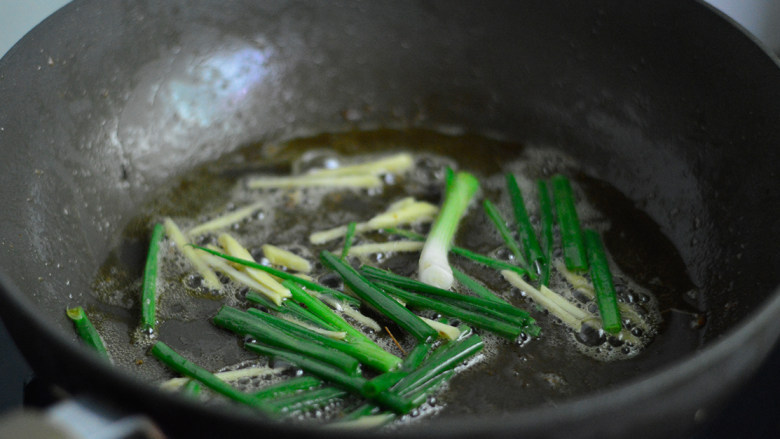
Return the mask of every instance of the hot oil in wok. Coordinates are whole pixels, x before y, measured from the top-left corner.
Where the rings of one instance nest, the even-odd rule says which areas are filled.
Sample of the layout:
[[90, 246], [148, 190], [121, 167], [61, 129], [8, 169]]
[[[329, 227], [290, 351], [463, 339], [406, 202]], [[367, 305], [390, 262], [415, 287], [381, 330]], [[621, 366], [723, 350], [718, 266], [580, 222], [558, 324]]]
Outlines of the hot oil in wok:
[[[699, 339], [694, 308], [684, 300], [691, 286], [679, 257], [652, 221], [610, 185], [585, 175], [573, 161], [553, 149], [529, 147], [471, 136], [449, 136], [428, 131], [379, 131], [319, 135], [282, 144], [251, 146], [187, 175], [153, 202], [127, 228], [123, 240], [101, 270], [94, 288], [104, 306], [91, 310], [100, 316], [98, 324], [116, 364], [156, 383], [172, 375], [145, 351], [152, 339], [137, 330], [141, 275], [150, 225], [164, 216], [171, 216], [185, 229], [263, 196], [269, 201], [252, 216], [227, 230], [261, 259], [260, 245], [269, 243], [285, 247], [315, 262], [315, 279], [341, 286], [316, 260], [321, 249], [339, 250], [340, 239], [317, 247], [308, 243], [310, 232], [368, 219], [399, 198], [410, 195], [437, 204], [441, 202], [443, 169], [447, 165], [470, 171], [480, 178], [482, 196], [495, 202], [509, 220], [512, 210], [504, 190], [504, 174], [511, 171], [517, 176], [533, 221], [539, 224], [534, 180], [560, 173], [571, 175], [579, 198], [577, 207], [584, 226], [600, 229], [612, 259], [619, 298], [638, 309], [650, 324], [650, 331], [634, 330], [647, 346], [641, 350], [591, 331], [576, 335], [514, 290], [496, 272], [467, 262], [460, 265], [492, 289], [531, 313], [543, 330], [541, 337], [510, 342], [485, 333], [485, 348], [478, 360], [470, 362], [421, 412], [452, 416], [464, 413], [494, 413], [547, 404], [613, 386], [651, 370], [698, 347]], [[215, 327], [208, 321], [222, 304], [244, 307], [243, 288], [228, 286], [222, 296], [209, 292], [172, 245], [165, 245], [161, 254], [158, 338], [209, 370], [219, 370], [232, 365], [266, 363], [242, 349], [240, 339]], [[407, 176], [386, 177], [382, 190], [247, 190], [241, 182], [249, 175], [299, 172], [360, 154], [378, 154], [401, 150], [415, 153], [416, 168]], [[473, 203], [456, 236], [457, 245], [501, 258], [508, 257], [501, 240], [477, 203]], [[378, 254], [363, 261], [408, 276], [416, 272], [416, 254]], [[280, 377], [239, 382], [247, 389], [265, 385]], [[379, 342], [394, 354], [401, 355], [385, 334], [378, 334]], [[568, 285], [558, 273], [550, 284], [557, 291]], [[369, 233], [360, 240], [388, 240], [384, 234]], [[215, 243], [215, 233], [197, 239], [200, 245]], [[413, 341], [400, 337], [403, 346], [410, 347]]]

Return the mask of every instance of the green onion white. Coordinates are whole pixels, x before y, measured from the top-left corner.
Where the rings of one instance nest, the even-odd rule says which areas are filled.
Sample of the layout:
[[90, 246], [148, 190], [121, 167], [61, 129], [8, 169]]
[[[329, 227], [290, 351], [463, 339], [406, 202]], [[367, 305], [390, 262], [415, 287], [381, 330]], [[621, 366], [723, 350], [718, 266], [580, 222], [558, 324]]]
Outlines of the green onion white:
[[[516, 273], [509, 270], [503, 270], [501, 273], [507, 281], [527, 294], [538, 304], [547, 310], [576, 332], [580, 332], [584, 324], [594, 328], [602, 329], [601, 323], [601, 319], [597, 316], [583, 309], [578, 307], [547, 287], [543, 285], [538, 290], [529, 284]], [[623, 340], [635, 344], [639, 344], [640, 340], [625, 328], [615, 335], [619, 340]]]
[[[417, 201], [412, 198], [405, 198], [390, 205], [386, 211], [375, 216], [365, 222], [356, 223], [355, 229], [357, 233], [415, 223], [424, 223], [432, 221], [438, 211], [438, 207], [426, 202]], [[348, 226], [344, 225], [333, 228], [312, 233], [309, 239], [312, 244], [322, 244], [341, 237], [346, 234]]]
[[288, 268], [292, 270], [304, 273], [311, 273], [311, 263], [304, 258], [289, 251], [270, 244], [263, 244], [262, 249], [264, 254], [271, 264]]
[[190, 229], [187, 234], [191, 237], [195, 237], [208, 232], [212, 232], [229, 226], [238, 222], [251, 215], [260, 208], [264, 206], [265, 202], [259, 201], [235, 210], [226, 214], [203, 223]]
[[[573, 288], [586, 296], [591, 300], [595, 300], [596, 296], [595, 290], [593, 286], [586, 278], [567, 269], [564, 263], [557, 259], [554, 265], [557, 271], [561, 273], [565, 277], [567, 281]], [[629, 304], [619, 301], [618, 306], [621, 314], [632, 322], [632, 323], [645, 331], [651, 330], [648, 324]]]
[[460, 336], [461, 332], [458, 328], [441, 322], [423, 317], [420, 317], [424, 322], [430, 326], [438, 331], [440, 337], [444, 338], [448, 340], [456, 340]]
[[195, 249], [188, 245], [189, 242], [181, 230], [171, 218], [165, 218], [164, 223], [166, 234], [172, 240], [182, 253], [190, 262], [202, 277], [207, 286], [212, 289], [221, 290], [222, 285], [214, 271], [207, 265], [201, 257], [202, 255], [195, 251]]
[[421, 281], [443, 289], [448, 289], [452, 286], [454, 279], [447, 257], [455, 233], [461, 218], [465, 212], [471, 200], [479, 188], [479, 181], [472, 175], [465, 172], [458, 172], [448, 180], [444, 202], [427, 238], [419, 260], [419, 277]]
[[376, 188], [382, 186], [382, 181], [379, 177], [372, 175], [354, 175], [332, 176], [305, 175], [301, 176], [279, 177], [259, 177], [251, 179], [247, 182], [248, 189], [260, 189], [275, 188], [284, 189], [314, 187], [323, 188]]
[[[272, 291], [281, 298], [286, 298], [291, 297], [289, 290], [283, 286], [272, 275], [260, 270], [239, 265], [239, 269], [246, 273], [266, 289]], [[228, 234], [224, 233], [219, 236], [218, 241], [224, 250], [228, 255], [254, 262], [254, 259], [247, 249], [231, 236]]]
[[279, 314], [278, 317], [306, 328], [307, 329], [335, 340], [341, 340], [346, 339], [347, 333], [343, 331], [330, 331], [316, 326], [303, 321], [299, 319], [294, 316], [287, 314]]
[[583, 324], [592, 320], [596, 323], [599, 319], [586, 311], [576, 306], [548, 288], [543, 285], [540, 291], [527, 283], [523, 278], [513, 271], [507, 270], [503, 270], [501, 274], [512, 285], [520, 289], [532, 298], [537, 304], [546, 309], [565, 324], [577, 332], [581, 331]]
[[374, 415], [368, 415], [355, 419], [350, 420], [333, 422], [324, 426], [325, 429], [346, 430], [364, 430], [377, 428], [382, 426], [395, 419], [397, 415], [391, 412], [385, 412]]
[[[261, 377], [275, 375], [280, 373], [285, 369], [281, 368], [259, 367], [250, 367], [234, 370], [215, 373], [214, 375], [223, 381], [227, 382], [231, 382], [246, 378]], [[177, 378], [173, 378], [163, 382], [159, 385], [161, 389], [172, 391], [178, 389], [192, 379], [188, 377], [179, 377]]]
[[357, 245], [350, 247], [347, 255], [354, 256], [362, 256], [379, 253], [415, 252], [420, 251], [423, 247], [423, 243], [418, 241], [412, 241], [405, 240], [401, 241], [391, 241], [380, 243], [373, 243]]
[[232, 280], [262, 294], [277, 305], [281, 305], [283, 298], [276, 292], [261, 284], [244, 272], [240, 271], [232, 266], [223, 259], [209, 254], [202, 254], [201, 256], [206, 263], [212, 268], [223, 273]]
[[397, 174], [404, 173], [414, 165], [412, 156], [408, 153], [400, 153], [398, 154], [381, 158], [377, 160], [361, 163], [351, 165], [347, 165], [331, 169], [320, 169], [309, 172], [307, 175], [316, 176], [332, 176], [355, 175], [379, 175], [385, 173], [390, 173]]
[[313, 295], [328, 305], [336, 311], [351, 318], [360, 324], [369, 328], [375, 331], [380, 331], [381, 327], [375, 320], [363, 314], [348, 304], [340, 301], [330, 296], [323, 294], [319, 294], [313, 290], [308, 292]]

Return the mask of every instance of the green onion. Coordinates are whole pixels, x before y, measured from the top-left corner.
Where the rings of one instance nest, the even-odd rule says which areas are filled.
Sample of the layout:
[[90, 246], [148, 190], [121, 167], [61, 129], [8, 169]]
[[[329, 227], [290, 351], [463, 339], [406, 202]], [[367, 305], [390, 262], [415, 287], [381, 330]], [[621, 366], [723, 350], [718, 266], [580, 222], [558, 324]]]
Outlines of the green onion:
[[336, 384], [354, 393], [360, 394], [360, 393], [367, 379], [357, 376], [350, 375], [341, 370], [334, 367], [330, 364], [324, 362], [310, 357], [304, 354], [300, 354], [258, 343], [246, 343], [245, 347], [251, 351], [291, 362], [296, 366], [322, 379]]
[[290, 415], [299, 412], [304, 412], [314, 408], [322, 407], [337, 399], [347, 395], [347, 391], [332, 387], [325, 387], [314, 389], [287, 396], [268, 402], [270, 409], [275, 412], [281, 414]]
[[304, 321], [307, 321], [321, 328], [332, 331], [337, 329], [333, 325], [315, 315], [308, 310], [292, 300], [284, 301], [284, 305], [281, 312], [293, 315]]
[[368, 381], [364, 386], [363, 393], [369, 396], [374, 396], [385, 391], [394, 385], [403, 378], [409, 375], [410, 371], [404, 370], [396, 370], [382, 374]]
[[320, 386], [323, 382], [319, 379], [311, 376], [302, 376], [291, 378], [279, 383], [265, 388], [254, 393], [253, 396], [258, 399], [272, 399], [286, 396], [294, 394], [302, 390], [310, 390]]
[[356, 228], [356, 222], [353, 221], [348, 224], [344, 243], [341, 254], [341, 259], [345, 259], [349, 252], [355, 234]]
[[291, 282], [286, 281], [282, 284], [290, 289], [294, 300], [306, 306], [309, 311], [333, 326], [338, 330], [348, 333], [348, 341], [361, 344], [365, 348], [373, 350], [375, 355], [379, 356], [384, 355], [391, 357], [400, 364], [401, 360], [380, 347], [372, 340], [349, 324], [340, 316], [335, 313], [318, 299], [311, 296], [298, 286]]
[[451, 342], [443, 345], [433, 352], [429, 358], [418, 368], [400, 381], [391, 390], [398, 392], [403, 396], [413, 393], [418, 387], [437, 375], [454, 368], [462, 361], [478, 352], [482, 349], [483, 345], [482, 339], [476, 334], [461, 340]]
[[519, 289], [524, 292], [530, 297], [541, 307], [545, 309], [575, 331], [580, 332], [581, 328], [591, 317], [595, 319], [589, 312], [576, 306], [563, 297], [543, 285], [538, 290], [532, 286], [515, 273], [505, 270], [500, 272], [508, 282]]
[[512, 340], [516, 339], [524, 330], [522, 326], [516, 323], [498, 319], [484, 314], [484, 309], [477, 311], [461, 308], [457, 306], [403, 290], [388, 283], [380, 281], [376, 284], [388, 293], [405, 301], [409, 306], [437, 311], [445, 315], [458, 319], [506, 338]]
[[[268, 367], [248, 367], [235, 370], [224, 371], [215, 373], [214, 375], [221, 380], [228, 382], [234, 382], [243, 379], [250, 379], [255, 377], [259, 377], [271, 375], [279, 371], [277, 371]], [[178, 389], [186, 384], [190, 379], [186, 377], [170, 378], [158, 385], [162, 389], [173, 390]]]
[[364, 431], [381, 427], [387, 424], [397, 418], [397, 414], [390, 412], [384, 412], [372, 415], [366, 415], [353, 419], [347, 419], [347, 416], [332, 423], [325, 425], [326, 429], [346, 431]]
[[[477, 309], [482, 313], [503, 320], [521, 323], [529, 322], [530, 316], [526, 311], [505, 302], [497, 302], [486, 299], [462, 294], [438, 288], [415, 280], [407, 277], [398, 275], [391, 272], [374, 267], [365, 265], [360, 268], [365, 275], [373, 280], [385, 282], [398, 287], [443, 298], [456, 303], [460, 308], [470, 308]], [[461, 304], [467, 304], [471, 306], [465, 306]]]
[[264, 201], [260, 201], [242, 207], [194, 227], [190, 229], [187, 233], [191, 238], [193, 238], [203, 234], [225, 228], [248, 217], [261, 208], [267, 203]]
[[[478, 351], [482, 346], [481, 340], [470, 340], [471, 337], [463, 342], [452, 342], [454, 346], [447, 345], [448, 353], [430, 357], [418, 370], [413, 380], [406, 379], [412, 374], [401, 380], [407, 383], [403, 386], [399, 386], [400, 382], [393, 389], [374, 395], [365, 394], [367, 380], [361, 377], [350, 376], [326, 363], [302, 355], [256, 343], [248, 343], [244, 346], [250, 350], [261, 354], [283, 359], [312, 374], [343, 388], [356, 395], [362, 396], [381, 406], [389, 409], [399, 414], [406, 414], [421, 404], [424, 400], [400, 395], [399, 392], [407, 390], [410, 396], [415, 396], [414, 391], [418, 390], [420, 385], [425, 383], [428, 378], [454, 367], [462, 360]], [[375, 410], [366, 406], [360, 410], [363, 415], [371, 413]]]
[[359, 175], [339, 175], [333, 176], [309, 174], [280, 177], [257, 177], [250, 179], [247, 183], [247, 187], [250, 189], [286, 188], [284, 189], [297, 188], [315, 187], [324, 188], [374, 188], [382, 186], [382, 181], [378, 176], [365, 174]]
[[451, 167], [447, 166], [445, 169], [445, 174], [444, 178], [445, 186], [445, 191], [449, 191], [454, 181], [455, 177], [455, 173]]
[[[240, 283], [248, 286], [256, 291], [265, 295], [277, 305], [281, 305], [283, 298], [290, 298], [290, 292], [280, 284], [278, 280], [266, 272], [255, 269], [244, 267], [240, 271], [221, 259], [216, 259], [215, 255], [203, 255], [209, 261], [209, 265], [219, 270], [232, 279]], [[241, 243], [228, 233], [223, 233], [218, 236], [217, 241], [228, 255], [250, 261], [255, 262], [254, 258], [250, 253]], [[263, 249], [267, 259], [271, 262], [271, 258], [263, 245]]]
[[182, 394], [186, 395], [192, 398], [197, 398], [200, 394], [201, 390], [201, 386], [199, 381], [193, 379], [189, 379], [182, 389]]
[[614, 334], [620, 332], [622, 326], [618, 304], [612, 278], [604, 248], [598, 233], [594, 230], [586, 229], [584, 232], [585, 245], [587, 249], [588, 258], [590, 262], [590, 272], [596, 294], [597, 302], [602, 321], [603, 327], [606, 331]]
[[423, 362], [430, 352], [432, 347], [432, 343], [418, 343], [409, 353], [402, 363], [401, 368], [405, 370], [411, 371], [417, 368]]
[[454, 375], [454, 371], [449, 370], [433, 377], [420, 385], [415, 387], [408, 392], [404, 393], [405, 398], [411, 401], [413, 405], [418, 406], [425, 402], [429, 394], [444, 382], [450, 379]]
[[451, 246], [457, 227], [469, 204], [479, 187], [479, 181], [472, 175], [465, 172], [459, 172], [450, 177], [451, 170], [447, 179], [445, 198], [441, 209], [428, 235], [421, 253], [418, 272], [421, 281], [446, 289], [450, 288], [454, 280], [448, 260], [447, 255]]
[[312, 374], [341, 387], [354, 394], [368, 398], [398, 413], [405, 414], [413, 409], [410, 402], [390, 392], [386, 392], [373, 396], [365, 395], [364, 389], [367, 379], [360, 377], [350, 376], [326, 363], [311, 358], [307, 356], [256, 343], [245, 343], [246, 348], [257, 353], [283, 359]]
[[520, 249], [519, 245], [513, 237], [498, 209], [489, 200], [485, 200], [483, 204], [484, 209], [487, 215], [491, 220], [505, 243], [514, 256], [516, 261], [531, 278], [534, 279], [536, 275], [530, 269], [527, 262]]
[[99, 334], [87, 316], [84, 310], [81, 306], [73, 308], [66, 309], [66, 314], [74, 323], [77, 333], [81, 339], [101, 356], [107, 359], [109, 359], [105, 346]]
[[151, 237], [145, 266], [142, 291], [141, 309], [142, 317], [142, 329], [150, 334], [154, 331], [156, 324], [156, 291], [158, 263], [157, 258], [160, 243], [164, 233], [165, 228], [162, 224], [158, 223], [154, 227]]
[[248, 335], [266, 344], [287, 349], [294, 352], [303, 353], [339, 368], [345, 372], [354, 375], [359, 374], [359, 364], [356, 359], [343, 353], [314, 342], [296, 337], [273, 327], [257, 317], [234, 308], [222, 306], [212, 321], [218, 326], [243, 336]]
[[[596, 300], [596, 293], [592, 283], [580, 275], [573, 273], [565, 268], [562, 262], [556, 261], [555, 265], [556, 270], [560, 272], [574, 289], [592, 300]], [[647, 321], [635, 310], [627, 303], [623, 302], [618, 302], [618, 306], [622, 320], [629, 319], [633, 325], [645, 331], [651, 331]], [[621, 337], [626, 340], [631, 336], [629, 331], [623, 328]]]
[[[374, 216], [365, 222], [358, 222], [355, 228], [357, 232], [366, 232], [374, 230], [406, 224], [427, 222], [431, 222], [439, 210], [438, 207], [423, 201], [418, 201], [411, 197], [407, 197], [395, 202], [394, 202], [384, 211]], [[345, 235], [349, 226], [343, 225], [331, 229], [315, 232], [310, 235], [309, 240], [312, 244], [323, 244], [331, 240]]]
[[301, 278], [290, 273], [243, 259], [234, 257], [209, 248], [193, 245], [191, 246], [195, 248], [217, 256], [226, 260], [232, 262], [248, 267], [264, 271], [272, 275], [285, 280], [290, 281], [314, 291], [326, 294], [336, 298], [350, 303], [356, 306], [360, 306], [360, 300], [336, 290], [331, 289]]
[[[506, 269], [514, 271], [521, 275], [527, 274], [525, 270], [513, 264], [473, 252], [464, 248], [456, 246], [451, 246], [450, 252], [473, 261], [489, 268], [500, 270]], [[420, 241], [425, 241], [425, 236], [416, 233], [408, 230], [393, 228], [382, 229], [387, 233], [398, 235], [410, 239]]]
[[245, 347], [251, 351], [278, 359], [282, 359], [291, 362], [296, 366], [322, 379], [333, 383], [355, 394], [361, 394], [363, 387], [367, 380], [361, 377], [349, 375], [341, 370], [336, 368], [329, 364], [310, 357], [306, 355], [292, 352], [257, 343], [246, 343]]
[[364, 396], [371, 399], [381, 405], [399, 414], [405, 414], [420, 406], [424, 401], [416, 401], [409, 398], [406, 398], [394, 392], [388, 390], [377, 395], [372, 398], [367, 395]]
[[378, 176], [385, 173], [402, 174], [414, 166], [414, 158], [409, 152], [402, 152], [396, 154], [385, 156], [378, 159], [365, 162], [361, 162], [353, 164], [346, 164], [333, 168], [311, 170], [305, 175], [316, 176], [361, 175], [374, 175]]
[[[264, 296], [253, 291], [249, 291], [246, 296], [249, 301], [263, 306], [270, 310], [284, 314], [291, 314], [304, 321], [309, 322], [324, 329], [330, 330], [334, 330], [335, 327], [292, 300], [288, 300], [284, 301], [282, 306], [278, 306], [273, 303]], [[289, 289], [289, 286], [284, 285], [284, 282], [283, 285]]]
[[270, 413], [270, 409], [265, 402], [256, 398], [252, 395], [237, 390], [211, 373], [181, 356], [163, 342], [159, 341], [151, 347], [151, 353], [164, 364], [175, 371], [198, 381], [212, 390], [234, 400], [268, 413]]
[[192, 247], [192, 245], [175, 222], [171, 218], [166, 217], [163, 222], [166, 234], [189, 262], [194, 269], [199, 273], [207, 287], [212, 290], [221, 290], [222, 285], [216, 274]]
[[565, 176], [559, 175], [554, 175], [551, 180], [553, 189], [553, 195], [558, 218], [565, 264], [569, 270], [577, 272], [587, 271], [588, 267], [588, 262], [579, 221], [575, 206], [575, 202], [571, 185], [569, 181]]
[[536, 267], [541, 268], [541, 264], [546, 262], [528, 215], [522, 193], [513, 174], [510, 173], [506, 175], [506, 182], [510, 199], [512, 203], [514, 214], [519, 236], [524, 248], [527, 261], [532, 264], [542, 263]]
[[521, 275], [527, 275], [531, 276], [532, 274], [525, 269], [517, 266], [511, 263], [486, 256], [458, 247], [456, 247], [451, 250], [455, 254], [471, 260], [487, 267], [499, 270], [507, 269], [515, 272]]
[[549, 280], [552, 262], [552, 253], [554, 244], [553, 229], [553, 225], [554, 221], [552, 205], [549, 195], [547, 183], [543, 180], [538, 180], [537, 183], [538, 188], [541, 218], [541, 245], [544, 256], [544, 264], [542, 268], [541, 285], [549, 286]]
[[376, 355], [377, 351], [368, 348], [363, 344], [358, 343], [356, 344], [350, 343], [340, 340], [335, 340], [310, 330], [301, 326], [273, 316], [258, 310], [250, 309], [248, 313], [281, 331], [299, 339], [312, 341], [323, 346], [340, 351], [356, 359], [367, 366], [382, 372], [386, 372], [397, 367], [400, 364], [398, 358], [383, 351], [384, 354]]
[[455, 277], [462, 285], [482, 298], [491, 301], [501, 303], [507, 303], [506, 301], [494, 293], [476, 280], [460, 270], [452, 266], [453, 273]]
[[265, 296], [251, 290], [246, 293], [246, 299], [250, 302], [260, 305], [268, 309], [279, 312], [283, 312], [283, 307], [276, 304], [270, 300]]
[[[270, 264], [279, 266], [301, 273], [310, 273], [312, 269], [311, 264], [308, 260], [286, 249], [270, 244], [263, 244], [261, 247], [263, 253]], [[235, 256], [251, 259], [251, 254], [232, 254]]]
[[347, 341], [353, 344], [359, 345], [363, 349], [371, 351], [373, 356], [379, 358], [384, 358], [384, 361], [400, 364], [401, 360], [397, 357], [381, 348], [372, 340], [349, 324], [340, 316], [335, 313], [318, 299], [311, 296], [298, 286], [290, 282], [286, 281], [282, 284], [289, 288], [295, 301], [305, 305], [310, 312], [320, 318], [340, 331], [346, 332], [348, 336]]
[[298, 285], [291, 281], [285, 281], [281, 284], [290, 289], [294, 301], [303, 305], [311, 313], [336, 329], [346, 332], [357, 340], [370, 341], [364, 334], [357, 330], [327, 306], [319, 299], [309, 294]]
[[[424, 368], [430, 368], [430, 363], [440, 364], [443, 352], [461, 343], [467, 337], [463, 337], [446, 344], [446, 349], [439, 348], [434, 355], [424, 364], [432, 347], [432, 343], [419, 343], [415, 347], [409, 354], [402, 365], [401, 370], [383, 374], [369, 381], [364, 387], [366, 394], [373, 395], [383, 392], [392, 387], [395, 387], [395, 393], [403, 394], [403, 391], [410, 390], [408, 384], [420, 385], [418, 381], [412, 380], [406, 377], [412, 374], [420, 374], [419, 369]], [[404, 381], [407, 385], [397, 383]]]
[[419, 342], [438, 337], [438, 332], [429, 326], [413, 313], [401, 305], [397, 301], [378, 289], [354, 268], [340, 260], [328, 251], [322, 251], [320, 257], [324, 264], [337, 272], [342, 278], [344, 282], [353, 292], [370, 305], [414, 336]]
[[353, 421], [365, 416], [375, 415], [379, 411], [379, 407], [374, 404], [370, 403], [364, 403], [357, 408], [352, 411], [341, 418], [338, 422], [342, 422]]
[[424, 242], [396, 240], [398, 241], [377, 242], [364, 244], [353, 246], [349, 249], [349, 255], [361, 257], [365, 255], [381, 253], [420, 252], [424, 245]]
[[402, 363], [400, 370], [390, 372], [382, 374], [367, 382], [364, 388], [364, 392], [369, 395], [375, 395], [383, 392], [393, 386], [412, 372], [417, 369], [431, 351], [432, 343], [418, 343], [407, 356]]

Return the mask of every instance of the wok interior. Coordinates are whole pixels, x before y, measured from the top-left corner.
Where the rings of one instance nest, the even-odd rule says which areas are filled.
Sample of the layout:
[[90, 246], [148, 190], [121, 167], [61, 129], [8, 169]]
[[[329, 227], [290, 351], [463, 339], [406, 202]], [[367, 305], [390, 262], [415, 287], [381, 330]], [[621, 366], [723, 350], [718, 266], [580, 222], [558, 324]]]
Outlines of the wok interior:
[[[776, 192], [780, 103], [780, 75], [776, 66], [760, 49], [703, 5], [674, 2], [584, 2], [528, 1], [476, 8], [470, 2], [412, 3], [356, 3], [238, 2], [217, 6], [203, 2], [137, 2], [119, 5], [87, 1], [71, 5], [33, 32], [0, 63], [3, 194], [2, 268], [45, 318], [70, 340], [75, 338], [62, 310], [67, 306], [93, 303], [89, 284], [138, 207], [185, 171], [246, 144], [321, 132], [381, 126], [451, 129], [560, 148], [584, 163], [586, 173], [611, 183], [658, 224], [680, 256], [709, 313], [703, 342], [716, 338], [747, 317], [769, 297], [780, 281]], [[44, 357], [30, 361], [45, 369], [57, 369]]]

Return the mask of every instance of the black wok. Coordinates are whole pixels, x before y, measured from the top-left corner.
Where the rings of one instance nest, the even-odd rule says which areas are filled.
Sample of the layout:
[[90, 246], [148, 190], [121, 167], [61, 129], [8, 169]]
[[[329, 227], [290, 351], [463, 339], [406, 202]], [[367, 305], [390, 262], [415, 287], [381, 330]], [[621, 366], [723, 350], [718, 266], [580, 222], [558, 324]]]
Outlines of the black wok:
[[780, 278], [778, 172], [780, 136], [780, 67], [766, 51], [703, 3], [675, 0], [578, 2], [542, 0], [514, 2], [335, 2], [75, 1], [34, 29], [0, 61], [1, 220], [2, 318], [33, 369], [75, 392], [92, 394], [151, 415], [168, 433], [314, 433], [180, 400], [99, 361], [79, 346], [63, 311], [69, 305], [94, 303], [89, 284], [136, 209], [179, 174], [250, 142], [372, 126], [448, 128], [559, 148], [583, 162], [587, 174], [612, 184], [659, 226], [686, 267], [709, 314], [699, 347], [650, 372], [618, 386], [559, 404], [491, 417], [434, 420], [402, 434], [411, 437], [544, 437], [661, 436], [685, 432], [714, 413], [726, 397], [742, 384], [772, 348], [780, 332]]

